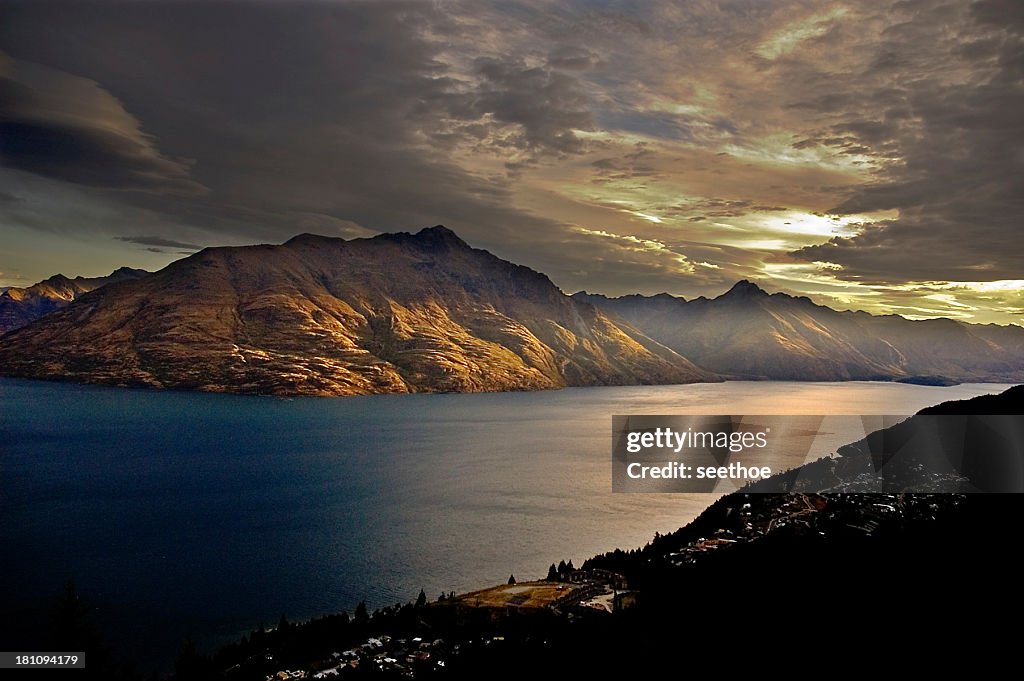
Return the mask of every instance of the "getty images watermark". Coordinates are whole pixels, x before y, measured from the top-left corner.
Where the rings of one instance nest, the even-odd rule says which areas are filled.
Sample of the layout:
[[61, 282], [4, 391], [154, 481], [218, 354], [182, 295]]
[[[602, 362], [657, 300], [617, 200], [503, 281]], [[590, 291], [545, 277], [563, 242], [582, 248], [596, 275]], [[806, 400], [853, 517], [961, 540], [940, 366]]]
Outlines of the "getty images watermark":
[[1024, 416], [784, 416], [616, 416], [612, 420], [612, 490], [618, 492], [815, 492], [917, 492], [1024, 492]]

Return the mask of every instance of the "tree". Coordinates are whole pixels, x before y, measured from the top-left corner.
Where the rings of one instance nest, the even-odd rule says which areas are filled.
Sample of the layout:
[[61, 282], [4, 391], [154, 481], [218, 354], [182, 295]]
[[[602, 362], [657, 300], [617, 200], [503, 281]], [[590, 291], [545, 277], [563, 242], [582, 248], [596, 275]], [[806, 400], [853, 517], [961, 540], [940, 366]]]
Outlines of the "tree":
[[514, 574], [510, 574], [510, 576], [507, 583], [508, 585], [512, 585], [516, 584], [516, 580], [514, 576]]
[[69, 579], [65, 584], [64, 593], [57, 601], [53, 616], [57, 646], [69, 649], [85, 648], [91, 643], [92, 633], [88, 618], [88, 610], [81, 601], [75, 583]]
[[[179, 649], [179, 653], [175, 666], [175, 677], [181, 679], [194, 679], [207, 678], [210, 671], [210, 659], [198, 653], [191, 635], [186, 635]], [[110, 678], [110, 675], [101, 675], [100, 678]]]
[[52, 631], [52, 644], [58, 649], [83, 651], [89, 661], [89, 668], [93, 670], [95, 678], [132, 678], [132, 675], [114, 665], [111, 652], [94, 626], [91, 620], [93, 608], [83, 601], [73, 581], [69, 579], [65, 584], [62, 595], [56, 599], [50, 611]]
[[422, 588], [419, 594], [415, 603], [415, 608], [420, 608], [426, 605], [427, 599], [425, 592]]
[[360, 601], [355, 608], [353, 620], [354, 624], [361, 626], [366, 625], [369, 621], [369, 615], [365, 601]]
[[554, 563], [552, 563], [549, 568], [546, 578], [546, 581], [558, 581], [558, 573], [556, 567]]

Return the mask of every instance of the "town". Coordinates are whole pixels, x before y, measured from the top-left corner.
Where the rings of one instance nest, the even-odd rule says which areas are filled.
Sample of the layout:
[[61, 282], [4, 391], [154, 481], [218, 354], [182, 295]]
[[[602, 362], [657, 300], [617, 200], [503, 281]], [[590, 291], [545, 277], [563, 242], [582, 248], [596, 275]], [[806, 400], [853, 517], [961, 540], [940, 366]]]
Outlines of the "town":
[[[637, 593], [629, 589], [626, 579], [622, 575], [603, 569], [578, 569], [563, 561], [557, 566], [551, 565], [546, 579], [519, 583], [511, 576], [506, 584], [459, 595], [450, 594], [431, 603], [419, 602], [420, 623], [445, 622], [463, 631], [488, 632], [481, 638], [450, 640], [420, 636], [401, 637], [382, 634], [367, 637], [362, 643], [332, 653], [327, 657], [301, 669], [281, 669], [265, 676], [265, 681], [284, 681], [308, 678], [323, 679], [344, 678], [369, 672], [384, 672], [406, 678], [418, 678], [445, 670], [453, 659], [457, 659], [467, 645], [495, 646], [504, 643], [503, 626], [511, 620], [536, 617], [582, 618], [599, 617], [631, 607], [636, 603]], [[264, 656], [263, 663], [273, 663], [273, 655]]]

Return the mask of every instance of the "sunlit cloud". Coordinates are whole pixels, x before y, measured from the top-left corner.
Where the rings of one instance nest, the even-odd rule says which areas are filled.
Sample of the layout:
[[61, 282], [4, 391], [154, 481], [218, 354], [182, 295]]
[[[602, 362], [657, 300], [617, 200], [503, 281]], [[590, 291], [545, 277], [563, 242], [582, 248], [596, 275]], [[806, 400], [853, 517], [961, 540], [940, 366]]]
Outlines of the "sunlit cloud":
[[812, 38], [819, 37], [827, 33], [831, 23], [847, 14], [848, 10], [844, 7], [838, 7], [828, 12], [812, 16], [796, 21], [769, 35], [757, 49], [757, 53], [767, 59], [774, 60], [792, 51], [801, 43]]
[[657, 216], [645, 213], [638, 211], [629, 211], [630, 213], [650, 222], [657, 224], [662, 224], [663, 220]]
[[1, 101], [3, 120], [41, 128], [42, 137], [17, 135], [16, 168], [1, 169], [0, 218], [6, 236], [0, 267], [39, 281], [57, 265], [71, 273], [103, 273], [122, 265], [160, 267], [176, 255], [147, 252], [139, 237], [198, 245], [284, 241], [300, 230], [352, 237], [445, 223], [470, 243], [547, 273], [558, 286], [613, 294], [667, 292], [688, 297], [719, 294], [740, 277], [842, 309], [1006, 323], [1024, 321], [1019, 186], [1024, 86], [1018, 66], [1022, 19], [993, 0], [966, 3], [914, 2], [850, 3], [825, 0], [712, 3], [469, 2], [463, 3], [172, 3], [145, 3], [15, 3], [0, 24], [1, 75], [30, 94]]
[[579, 233], [614, 240], [626, 248], [634, 251], [654, 253], [660, 256], [665, 256], [675, 263], [674, 269], [680, 273], [694, 273], [694, 263], [690, 262], [684, 255], [672, 250], [664, 243], [656, 240], [639, 238], [633, 235], [622, 235], [600, 230], [593, 230], [578, 226], [574, 229]]
[[763, 138], [750, 140], [744, 144], [728, 144], [723, 147], [723, 152], [743, 160], [771, 165], [798, 166], [817, 168], [824, 168], [867, 175], [869, 171], [877, 165], [876, 159], [865, 154], [852, 154], [826, 146], [796, 146], [790, 134], [780, 133]]
[[960, 288], [978, 292], [1013, 292], [1020, 293], [1024, 292], [1024, 280], [1000, 280], [998, 281], [960, 282], [946, 282], [938, 286], [945, 288], [951, 288], [955, 289]]
[[863, 217], [855, 216], [830, 216], [806, 213], [789, 212], [778, 215], [765, 216], [759, 222], [766, 230], [790, 234], [829, 238], [838, 235], [848, 235], [854, 233], [853, 225], [863, 221]]

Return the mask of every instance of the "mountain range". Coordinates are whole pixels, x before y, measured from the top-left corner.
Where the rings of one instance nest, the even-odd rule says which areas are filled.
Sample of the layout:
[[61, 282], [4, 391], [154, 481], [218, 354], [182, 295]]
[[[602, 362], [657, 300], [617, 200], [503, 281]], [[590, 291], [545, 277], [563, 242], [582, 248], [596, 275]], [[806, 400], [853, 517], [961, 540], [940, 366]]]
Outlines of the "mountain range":
[[121, 267], [107, 276], [90, 278], [82, 277], [68, 278], [60, 273], [29, 287], [11, 287], [0, 291], [0, 335], [23, 326], [49, 313], [66, 306], [83, 294], [111, 283], [124, 280], [137, 279], [148, 274], [146, 270]]
[[899, 380], [917, 382], [1024, 381], [1024, 327], [967, 324], [947, 319], [913, 321], [900, 317], [836, 311], [803, 297], [768, 293], [746, 280], [717, 298], [688, 300], [666, 294], [613, 298], [582, 292], [568, 297], [544, 275], [465, 244], [453, 231], [439, 225], [414, 234], [398, 233], [353, 240], [302, 234], [281, 245], [207, 248], [153, 273], [123, 268], [99, 280], [56, 276], [27, 289], [11, 289], [0, 295], [0, 316], [9, 330], [0, 337], [0, 375], [130, 386], [286, 395], [347, 395], [396, 392], [530, 390], [573, 386], [689, 383], [735, 379], [796, 380]]
[[572, 298], [587, 302], [628, 323], [702, 367], [727, 379], [844, 381], [849, 380], [901, 380], [913, 382], [1012, 382], [1024, 380], [1024, 327], [968, 324], [949, 319], [910, 320], [896, 315], [877, 316], [859, 311], [837, 311], [807, 299], [780, 293], [770, 294], [745, 279], [717, 298], [687, 300], [667, 294], [613, 298], [580, 292]]
[[614, 322], [597, 308], [564, 295], [546, 276], [469, 246], [448, 229], [438, 226], [420, 231], [349, 240], [301, 234], [282, 245], [208, 248], [143, 278], [110, 284], [79, 297], [74, 303], [0, 338], [0, 373], [11, 376], [62, 379], [105, 384], [272, 394], [344, 395], [394, 392], [531, 390], [568, 386], [695, 382], [719, 379], [627, 324]]

